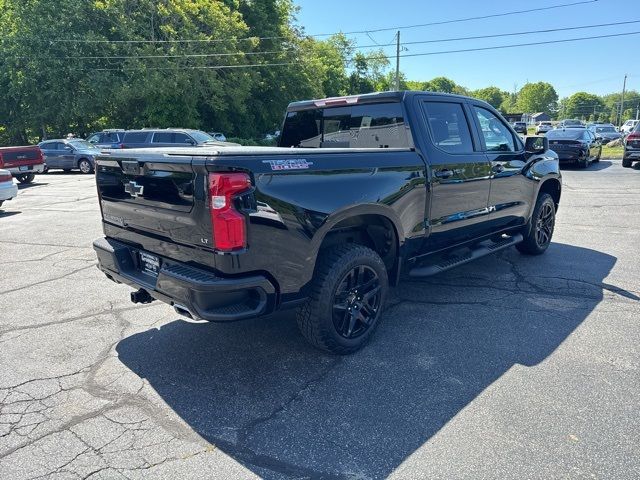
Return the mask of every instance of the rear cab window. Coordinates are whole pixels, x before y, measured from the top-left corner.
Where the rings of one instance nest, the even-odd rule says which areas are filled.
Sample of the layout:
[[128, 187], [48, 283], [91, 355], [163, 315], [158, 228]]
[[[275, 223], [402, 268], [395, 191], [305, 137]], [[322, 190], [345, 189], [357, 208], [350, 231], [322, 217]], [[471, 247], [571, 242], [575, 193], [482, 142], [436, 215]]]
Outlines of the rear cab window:
[[376, 148], [395, 148], [408, 149], [414, 147], [406, 125], [402, 105], [395, 103], [375, 103], [359, 105], [334, 107], [312, 109], [288, 112], [285, 120], [279, 146], [284, 147], [317, 148], [355, 148], [359, 149]]

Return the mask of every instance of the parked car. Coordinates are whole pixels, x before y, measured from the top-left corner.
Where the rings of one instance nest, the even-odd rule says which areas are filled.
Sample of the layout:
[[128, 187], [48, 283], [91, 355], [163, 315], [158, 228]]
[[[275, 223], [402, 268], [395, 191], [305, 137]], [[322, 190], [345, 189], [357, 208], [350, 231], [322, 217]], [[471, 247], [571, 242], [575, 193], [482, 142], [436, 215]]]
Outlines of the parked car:
[[539, 134], [545, 133], [553, 129], [553, 125], [551, 121], [541, 121], [537, 123], [536, 128], [536, 135], [541, 135]]
[[595, 124], [587, 128], [596, 136], [596, 137], [602, 144], [606, 144], [611, 141], [616, 140], [622, 137], [622, 134], [615, 129], [614, 125], [610, 124]]
[[42, 142], [38, 145], [43, 151], [45, 158], [47, 170], [57, 169], [61, 169], [67, 172], [78, 168], [83, 173], [88, 174], [94, 172], [95, 157], [101, 150], [85, 140], [72, 138], [73, 139], [55, 139]]
[[0, 207], [2, 207], [3, 203], [16, 197], [18, 193], [18, 189], [17, 185], [13, 181], [13, 177], [12, 173], [7, 170], [0, 169]]
[[199, 146], [211, 144], [226, 145], [224, 142], [217, 140], [207, 133], [199, 130], [185, 129], [143, 129], [141, 130], [130, 130], [126, 131], [120, 148], [139, 148], [162, 147], [184, 147]]
[[619, 131], [624, 135], [628, 134], [633, 131], [640, 121], [638, 120], [628, 120], [621, 126]]
[[637, 123], [633, 131], [628, 135], [626, 137], [624, 141], [624, 151], [622, 165], [624, 167], [631, 167], [633, 162], [640, 160], [640, 123]]
[[123, 140], [124, 135], [126, 131], [122, 129], [105, 129], [105, 130], [91, 134], [87, 139], [88, 142], [92, 144], [101, 149], [108, 148], [120, 148]]
[[276, 131], [272, 133], [268, 133], [264, 136], [264, 140], [270, 141], [277, 140], [281, 133], [280, 130], [276, 130]]
[[100, 268], [109, 279], [131, 285], [133, 303], [147, 303], [157, 299], [172, 305], [181, 316], [222, 322], [262, 316], [287, 308], [298, 308], [297, 321], [304, 336], [315, 346], [339, 354], [352, 353], [364, 345], [379, 323], [390, 284], [396, 285], [402, 273], [417, 277], [429, 276], [514, 245], [524, 254], [541, 255], [551, 243], [562, 184], [557, 155], [549, 149], [546, 137], [529, 136], [524, 142], [495, 108], [482, 101], [462, 96], [424, 92], [388, 92], [294, 103], [288, 106], [279, 147], [208, 147], [185, 149], [168, 148], [133, 152], [111, 150], [98, 157], [96, 180], [105, 236], [93, 242]]
[[43, 173], [45, 169], [43, 153], [38, 146], [16, 146], [14, 147], [6, 147], [0, 148], [0, 168], [8, 171], [21, 183], [32, 183], [37, 173]]
[[557, 124], [556, 129], [569, 128], [577, 127], [580, 128], [584, 128], [585, 126], [581, 120], [575, 119], [565, 119], [563, 120], [562, 120]]
[[555, 129], [550, 131], [545, 135], [549, 140], [549, 147], [557, 153], [560, 163], [575, 163], [582, 168], [587, 168], [593, 162], [599, 162], [602, 151], [602, 145], [591, 131], [585, 128], [575, 128]]
[[226, 136], [223, 133], [219, 132], [209, 132], [209, 135], [215, 140], [221, 142], [226, 142], [227, 140]]
[[527, 123], [525, 122], [515, 122], [513, 125], [514, 129], [517, 133], [526, 135], [527, 133]]

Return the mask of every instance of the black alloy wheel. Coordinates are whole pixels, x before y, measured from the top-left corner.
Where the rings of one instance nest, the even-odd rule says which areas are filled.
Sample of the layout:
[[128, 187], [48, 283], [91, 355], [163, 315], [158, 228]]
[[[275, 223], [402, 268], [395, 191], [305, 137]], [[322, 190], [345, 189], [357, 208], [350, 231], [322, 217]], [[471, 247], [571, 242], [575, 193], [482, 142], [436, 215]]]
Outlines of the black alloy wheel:
[[338, 334], [347, 339], [354, 339], [364, 334], [375, 322], [379, 314], [382, 296], [380, 280], [375, 270], [365, 265], [358, 265], [345, 274], [338, 286], [334, 295], [333, 312], [333, 323]]
[[537, 245], [541, 248], [546, 248], [551, 240], [555, 224], [555, 213], [553, 203], [543, 203], [540, 209], [535, 228], [536, 229], [535, 236]]

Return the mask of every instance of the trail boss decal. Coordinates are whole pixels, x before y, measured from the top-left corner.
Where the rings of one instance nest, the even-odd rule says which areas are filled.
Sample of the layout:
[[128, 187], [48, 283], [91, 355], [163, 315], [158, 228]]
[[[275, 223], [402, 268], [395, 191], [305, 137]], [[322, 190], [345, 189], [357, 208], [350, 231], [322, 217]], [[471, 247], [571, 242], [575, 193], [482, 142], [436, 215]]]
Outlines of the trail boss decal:
[[305, 159], [287, 159], [285, 160], [266, 160], [262, 163], [268, 163], [273, 171], [290, 170], [295, 170], [308, 169], [314, 162], [309, 162]]

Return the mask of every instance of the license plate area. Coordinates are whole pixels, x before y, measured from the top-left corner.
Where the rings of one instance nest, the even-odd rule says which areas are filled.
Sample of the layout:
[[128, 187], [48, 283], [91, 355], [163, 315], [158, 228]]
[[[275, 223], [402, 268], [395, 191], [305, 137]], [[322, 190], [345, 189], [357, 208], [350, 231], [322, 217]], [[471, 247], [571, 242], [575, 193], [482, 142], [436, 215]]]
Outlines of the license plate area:
[[158, 256], [147, 253], [148, 252], [139, 251], [139, 260], [140, 270], [144, 273], [152, 276], [157, 278], [161, 265], [161, 260]]
[[29, 170], [29, 166], [25, 166], [27, 165], [23, 166], [19, 166], [19, 171], [27, 171]]

